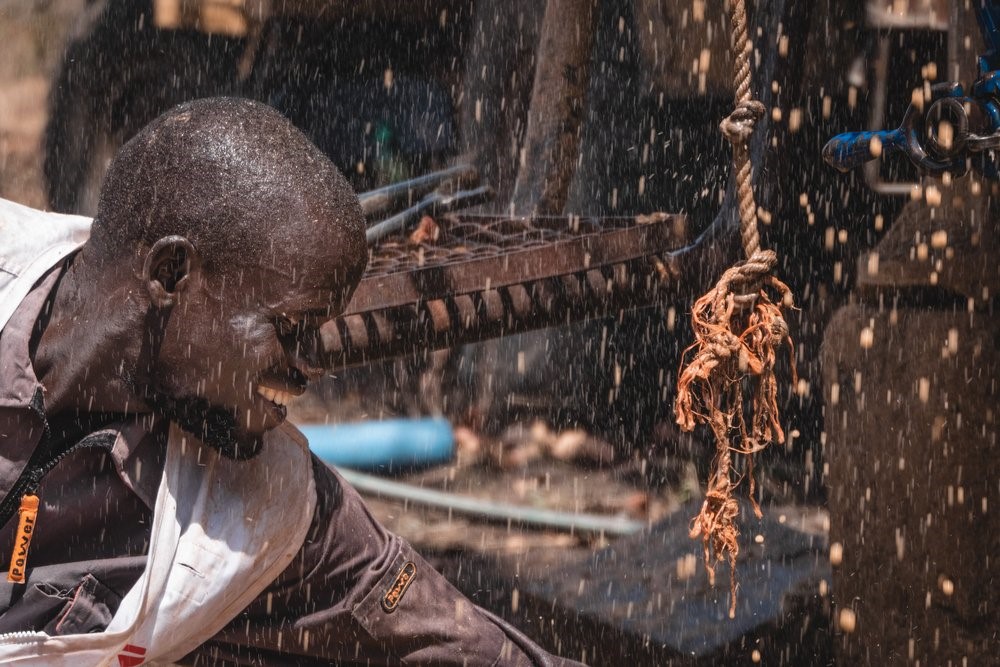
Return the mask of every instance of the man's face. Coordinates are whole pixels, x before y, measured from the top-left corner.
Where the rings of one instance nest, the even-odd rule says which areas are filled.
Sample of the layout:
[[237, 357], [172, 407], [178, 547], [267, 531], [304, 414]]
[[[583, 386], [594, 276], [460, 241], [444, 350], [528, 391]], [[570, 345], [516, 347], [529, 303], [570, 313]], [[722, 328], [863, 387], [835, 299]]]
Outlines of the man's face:
[[262, 435], [285, 420], [287, 402], [304, 392], [308, 381], [321, 374], [319, 327], [342, 312], [353, 289], [342, 266], [344, 262], [336, 247], [310, 247], [294, 253], [281, 247], [265, 256], [250, 258], [240, 267], [207, 267], [197, 272], [170, 313], [151, 380], [155, 397], [152, 406], [200, 436], [232, 458], [251, 457], [259, 448]]

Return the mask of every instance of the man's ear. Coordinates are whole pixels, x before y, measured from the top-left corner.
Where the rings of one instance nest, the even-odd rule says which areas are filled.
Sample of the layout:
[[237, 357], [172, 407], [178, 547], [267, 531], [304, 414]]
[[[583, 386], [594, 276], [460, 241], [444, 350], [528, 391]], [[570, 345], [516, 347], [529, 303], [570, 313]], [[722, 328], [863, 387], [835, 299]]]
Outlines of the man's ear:
[[158, 240], [147, 253], [144, 261], [143, 275], [151, 301], [156, 307], [164, 308], [176, 305], [179, 294], [187, 287], [189, 276], [199, 266], [198, 257], [194, 247], [186, 238], [179, 236], [168, 236]]

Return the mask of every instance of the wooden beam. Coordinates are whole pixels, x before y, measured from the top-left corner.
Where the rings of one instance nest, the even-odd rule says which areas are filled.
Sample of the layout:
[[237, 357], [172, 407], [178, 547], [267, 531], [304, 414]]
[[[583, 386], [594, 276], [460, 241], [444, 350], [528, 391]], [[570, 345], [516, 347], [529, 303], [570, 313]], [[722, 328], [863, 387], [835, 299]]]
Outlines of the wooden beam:
[[521, 215], [553, 215], [562, 213], [578, 157], [581, 127], [585, 109], [585, 98], [590, 76], [590, 65], [596, 14], [593, 0], [549, 0], [546, 5], [538, 48], [533, 89], [528, 115], [526, 136], [520, 153], [520, 165], [512, 199], [513, 213]]

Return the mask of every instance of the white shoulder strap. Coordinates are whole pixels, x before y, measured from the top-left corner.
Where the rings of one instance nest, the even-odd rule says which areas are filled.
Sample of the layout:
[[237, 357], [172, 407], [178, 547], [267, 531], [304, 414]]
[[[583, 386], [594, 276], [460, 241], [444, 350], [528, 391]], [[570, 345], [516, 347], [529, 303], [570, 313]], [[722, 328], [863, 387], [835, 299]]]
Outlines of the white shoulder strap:
[[85, 242], [89, 236], [92, 218], [44, 212], [0, 198], [0, 331], [4, 328], [18, 306], [36, 282], [50, 269]]

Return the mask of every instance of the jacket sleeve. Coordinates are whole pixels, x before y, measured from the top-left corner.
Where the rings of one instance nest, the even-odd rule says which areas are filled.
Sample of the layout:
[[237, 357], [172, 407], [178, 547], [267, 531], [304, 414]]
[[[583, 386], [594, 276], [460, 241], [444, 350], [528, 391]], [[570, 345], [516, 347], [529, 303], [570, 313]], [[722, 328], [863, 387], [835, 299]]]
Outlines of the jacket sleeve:
[[332, 470], [314, 458], [318, 505], [309, 534], [297, 558], [273, 584], [222, 632], [184, 660], [201, 664], [342, 664], [397, 665], [401, 664], [539, 666], [575, 664], [547, 653], [510, 624], [473, 604], [426, 562], [406, 541], [387, 531], [371, 515], [356, 492]]

